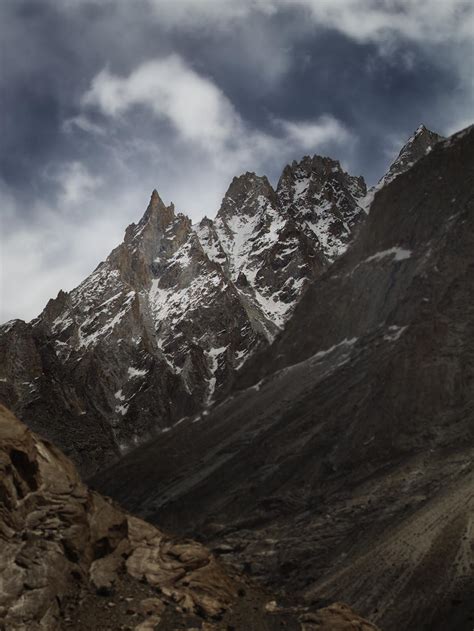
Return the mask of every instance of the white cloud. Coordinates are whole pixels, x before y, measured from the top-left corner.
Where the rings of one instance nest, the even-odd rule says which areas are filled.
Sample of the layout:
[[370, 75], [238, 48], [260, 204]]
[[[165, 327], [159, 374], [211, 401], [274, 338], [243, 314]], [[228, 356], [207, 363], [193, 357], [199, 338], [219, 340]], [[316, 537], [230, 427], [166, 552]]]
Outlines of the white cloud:
[[169, 28], [200, 29], [204, 27], [228, 29], [237, 22], [257, 14], [270, 15], [286, 10], [292, 11], [304, 9], [315, 25], [336, 30], [355, 40], [362, 42], [384, 40], [391, 36], [401, 37], [420, 42], [439, 42], [447, 40], [472, 37], [474, 30], [474, 6], [470, 0], [370, 0], [239, 0], [180, 0], [174, 3], [167, 0], [146, 0], [147, 4], [154, 10], [161, 23]]
[[254, 128], [240, 116], [229, 99], [210, 79], [199, 74], [177, 54], [143, 63], [126, 76], [117, 76], [106, 69], [97, 74], [82, 100], [84, 108], [98, 108], [101, 114], [109, 118], [114, 129], [127, 126], [127, 115], [132, 108], [142, 106], [155, 119], [167, 122], [175, 134], [167, 137], [165, 153], [154, 139], [134, 138], [132, 151], [139, 150], [155, 170], [158, 190], [176, 203], [178, 207], [196, 219], [204, 214], [213, 215], [217, 209], [228, 182], [238, 173], [248, 170], [268, 172], [273, 167], [279, 171], [287, 161], [301, 157], [303, 153], [327, 151], [337, 145], [344, 146], [346, 156], [355, 140], [352, 134], [340, 121], [327, 114], [313, 120], [293, 121], [268, 118], [268, 132]]
[[174, 54], [165, 58], [146, 62], [133, 71], [128, 77], [121, 77], [111, 74], [108, 69], [104, 69], [94, 78], [90, 89], [83, 97], [83, 105], [97, 105], [103, 113], [113, 117], [123, 114], [135, 106], [145, 106], [157, 116], [171, 123], [184, 140], [199, 143], [204, 147], [212, 150], [225, 144], [238, 129], [240, 121], [231, 104], [218, 87], [210, 80], [198, 74], [178, 56]]
[[76, 127], [87, 133], [94, 133], [100, 135], [105, 135], [105, 130], [101, 127], [87, 118], [85, 115], [80, 115], [66, 120], [63, 124], [63, 130], [68, 133], [72, 133]]
[[91, 174], [87, 167], [78, 161], [73, 161], [65, 164], [55, 171], [50, 177], [59, 184], [60, 190], [60, 202], [65, 205], [81, 203], [88, 198], [101, 186], [103, 182], [101, 177]]
[[278, 0], [241, 0], [237, 2], [233, 0], [146, 0], [147, 4], [152, 8], [161, 24], [168, 28], [191, 29], [213, 29], [217, 27], [229, 28], [237, 22], [246, 19], [253, 14], [260, 13], [268, 16], [278, 12]]
[[325, 115], [314, 121], [299, 122], [280, 120], [275, 120], [273, 133], [265, 133], [252, 129], [240, 116], [224, 93], [208, 78], [200, 75], [175, 54], [167, 57], [146, 62], [124, 77], [111, 74], [108, 69], [102, 70], [92, 81], [91, 86], [81, 101], [85, 107], [95, 106], [105, 115], [118, 120], [135, 106], [146, 107], [156, 118], [169, 122], [181, 139], [209, 153], [216, 165], [226, 161], [234, 169], [245, 166], [245, 162], [256, 156], [261, 159], [287, 147], [316, 151], [322, 144], [347, 142], [350, 135], [347, 129], [332, 116]]
[[314, 151], [314, 148], [331, 142], [336, 143], [348, 143], [353, 140], [353, 136], [343, 124], [331, 115], [323, 115], [317, 121], [299, 122], [293, 122], [282, 120], [278, 121], [282, 128], [287, 142], [289, 141], [304, 150]]
[[370, 0], [291, 0], [291, 3], [285, 0], [286, 5], [301, 6], [309, 11], [315, 23], [321, 26], [333, 28], [358, 41], [364, 42], [371, 41], [381, 42], [394, 35], [418, 42], [435, 42], [472, 37], [474, 30], [474, 7], [470, 0], [425, 0], [421, 3], [417, 0], [378, 1]]
[[30, 210], [31, 215], [24, 217], [19, 210], [19, 201], [12, 198], [0, 185], [0, 205], [2, 209], [2, 222], [0, 256], [0, 322], [14, 318], [32, 319], [40, 313], [49, 298], [56, 296], [60, 289], [70, 290], [84, 279], [96, 266], [122, 239], [124, 227], [133, 219], [138, 219], [146, 206], [147, 193], [131, 190], [126, 193], [122, 190], [108, 192], [108, 200], [102, 195], [90, 199], [85, 212], [79, 213], [74, 198], [68, 202], [60, 194], [55, 205], [37, 201]]

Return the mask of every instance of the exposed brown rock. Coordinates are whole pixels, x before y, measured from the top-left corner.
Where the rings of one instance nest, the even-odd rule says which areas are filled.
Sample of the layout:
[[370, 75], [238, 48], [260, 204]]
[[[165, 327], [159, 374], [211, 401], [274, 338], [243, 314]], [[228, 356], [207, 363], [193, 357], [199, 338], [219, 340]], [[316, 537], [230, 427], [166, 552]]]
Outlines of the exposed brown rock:
[[149, 524], [124, 512], [110, 500], [87, 488], [80, 479], [72, 463], [54, 446], [40, 439], [15, 418], [5, 407], [0, 406], [0, 629], [7, 631], [103, 631], [107, 629], [134, 629], [140, 631], [152, 631], [158, 624], [163, 631], [177, 628], [246, 631], [251, 626], [258, 631], [272, 631], [280, 627], [280, 620], [284, 620], [289, 629], [299, 629], [298, 610], [291, 614], [264, 611], [263, 602], [269, 598], [247, 582], [243, 590], [242, 579], [234, 573], [230, 574], [202, 544], [186, 539], [177, 539]]
[[162, 597], [146, 598], [139, 603], [138, 610], [143, 615], [153, 614], [155, 622], [166, 607], [164, 600], [176, 603], [184, 611], [214, 617], [228, 609], [236, 597], [236, 586], [209, 552], [197, 542], [175, 539], [143, 521], [126, 514], [110, 501], [91, 491], [82, 483], [71, 462], [50, 444], [42, 441], [23, 426], [9, 411], [0, 407], [0, 530], [0, 617], [8, 629], [61, 629], [62, 606], [71, 593], [94, 589], [99, 593], [112, 593], [120, 576], [126, 573], [158, 590]]
[[377, 631], [377, 627], [355, 614], [347, 605], [340, 603], [335, 603], [314, 613], [303, 614], [300, 618], [302, 631]]

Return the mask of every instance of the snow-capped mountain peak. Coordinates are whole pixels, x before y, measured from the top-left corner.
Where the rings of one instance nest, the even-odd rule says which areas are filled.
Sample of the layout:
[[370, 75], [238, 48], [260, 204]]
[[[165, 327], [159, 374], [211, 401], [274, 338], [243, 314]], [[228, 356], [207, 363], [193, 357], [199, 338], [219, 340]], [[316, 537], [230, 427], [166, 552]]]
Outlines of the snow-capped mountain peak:
[[230, 214], [243, 213], [250, 214], [258, 205], [257, 199], [261, 196], [271, 198], [275, 198], [275, 193], [271, 185], [266, 176], [259, 176], [252, 172], [247, 172], [239, 176], [234, 177], [224, 197], [220, 208], [216, 217], [223, 217]]
[[[166, 205], [155, 189], [140, 221], [127, 227], [123, 241], [77, 288], [50, 301], [41, 315], [31, 323], [0, 328], [0, 342], [17, 349], [15, 356], [7, 353], [0, 371], [9, 377], [0, 386], [9, 392], [7, 399], [26, 421], [31, 416], [46, 424], [40, 429], [65, 448], [87, 471], [102, 465], [102, 459], [125, 449], [212, 403], [231, 384], [234, 373], [257, 349], [268, 344], [285, 325], [308, 284], [313, 283], [350, 244], [366, 214], [362, 206], [366, 189], [364, 179], [347, 174], [337, 160], [316, 155], [308, 156], [285, 167], [275, 190], [267, 178], [248, 171], [233, 179], [214, 220], [205, 217], [193, 226], [189, 217], [176, 211], [173, 204]], [[404, 147], [398, 159], [403, 168], [427, 150], [433, 135], [421, 127]], [[60, 425], [49, 426], [46, 419], [62, 418]]]
[[305, 157], [300, 161], [286, 166], [278, 183], [277, 192], [283, 206], [294, 218], [308, 236], [317, 239], [328, 260], [332, 261], [344, 251], [352, 238], [356, 227], [364, 218], [362, 207], [358, 204], [367, 192], [363, 177], [354, 177], [343, 171], [339, 161], [316, 155]]

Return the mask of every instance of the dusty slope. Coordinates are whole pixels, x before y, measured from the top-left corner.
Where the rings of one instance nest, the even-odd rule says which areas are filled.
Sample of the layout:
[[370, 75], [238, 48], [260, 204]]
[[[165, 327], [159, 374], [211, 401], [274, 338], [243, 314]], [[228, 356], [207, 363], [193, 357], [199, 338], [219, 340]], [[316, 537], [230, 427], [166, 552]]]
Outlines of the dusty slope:
[[471, 630], [473, 625], [472, 464], [474, 449], [474, 128], [439, 144], [406, 173], [399, 175], [376, 195], [372, 210], [354, 246], [305, 294], [288, 325], [272, 347], [247, 365], [232, 396], [213, 408], [209, 416], [185, 420], [168, 433], [128, 457], [93, 482], [154, 522], [198, 533], [224, 555], [269, 584], [285, 587], [312, 601], [343, 598], [386, 630]]

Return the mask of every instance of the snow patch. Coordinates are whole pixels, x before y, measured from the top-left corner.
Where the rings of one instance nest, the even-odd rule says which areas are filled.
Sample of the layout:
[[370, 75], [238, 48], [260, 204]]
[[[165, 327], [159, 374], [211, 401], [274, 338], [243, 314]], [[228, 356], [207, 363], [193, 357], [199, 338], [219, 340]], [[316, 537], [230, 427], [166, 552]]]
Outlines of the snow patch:
[[[78, 330], [79, 346], [86, 348], [95, 344], [98, 340], [111, 334], [115, 328], [121, 321], [131, 308], [132, 301], [136, 295], [136, 291], [129, 291], [124, 297], [124, 299], [121, 310], [111, 319], [107, 321], [104, 325], [97, 329], [86, 333], [85, 330], [92, 329], [97, 322], [99, 316], [103, 313], [109, 314], [109, 311], [106, 307], [98, 311], [94, 311], [93, 315], [89, 316], [83, 321]], [[101, 306], [115, 299], [116, 295], [107, 301], [99, 306]]]
[[13, 328], [16, 323], [20, 321], [21, 320], [16, 319], [12, 319], [0, 325], [0, 329], [3, 333], [7, 333]]
[[250, 351], [246, 349], [244, 350], [235, 352], [235, 368], [237, 369], [241, 368], [248, 358], [249, 353]]
[[119, 389], [114, 395], [115, 398], [122, 402], [126, 400], [126, 397], [123, 395], [122, 390], [123, 389]]
[[67, 329], [73, 322], [68, 311], [62, 314], [55, 319], [52, 324], [52, 329], [53, 333], [60, 333]]
[[409, 259], [412, 255], [412, 251], [410, 250], [399, 247], [395, 247], [379, 252], [365, 259], [365, 263], [373, 261], [377, 261], [382, 259], [388, 256], [393, 256], [393, 260], [398, 261]]
[[[282, 375], [299, 367], [306, 366], [312, 368], [321, 361], [341, 348], [352, 347], [357, 342], [359, 338], [356, 337], [352, 338], [345, 338], [340, 342], [324, 350], [317, 352], [305, 360], [284, 368], [276, 373], [274, 375]], [[347, 357], [336, 365], [336, 367], [346, 363]]]
[[217, 380], [216, 373], [218, 369], [219, 365], [219, 357], [226, 351], [228, 347], [224, 346], [225, 347], [213, 348], [205, 352], [210, 361], [209, 364], [209, 368], [211, 375], [208, 386], [208, 391], [206, 399], [206, 404], [210, 406], [214, 394]]
[[307, 191], [309, 184], [309, 178], [304, 178], [300, 180], [299, 180], [295, 183], [293, 188], [295, 201], [297, 199], [298, 199], [303, 196], [303, 194]]
[[384, 340], [392, 342], [397, 341], [407, 328], [407, 326], [402, 326], [392, 325], [388, 327], [388, 333], [384, 335]]
[[144, 376], [148, 373], [148, 370], [144, 369], [138, 369], [133, 367], [129, 367], [128, 370], [128, 374], [130, 378], [134, 378]]

